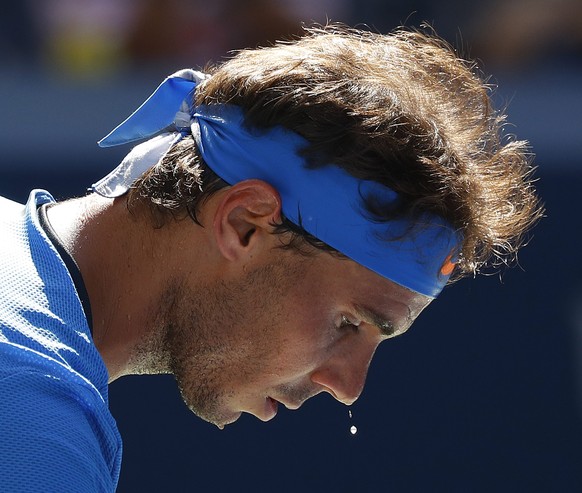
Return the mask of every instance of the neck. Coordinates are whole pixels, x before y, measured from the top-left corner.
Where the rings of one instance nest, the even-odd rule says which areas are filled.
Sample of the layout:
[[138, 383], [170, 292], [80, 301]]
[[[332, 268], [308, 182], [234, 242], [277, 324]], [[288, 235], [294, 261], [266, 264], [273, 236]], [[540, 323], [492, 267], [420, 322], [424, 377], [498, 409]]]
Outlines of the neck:
[[109, 200], [93, 194], [85, 197], [60, 203], [48, 209], [49, 221], [66, 248], [78, 265], [87, 290], [91, 305], [94, 342], [104, 361], [112, 381], [126, 374], [147, 372], [144, 365], [157, 366], [160, 372], [160, 362], [144, 361], [150, 359], [163, 359], [162, 355], [155, 355], [144, 346], [155, 345], [155, 321], [158, 316], [152, 310], [163, 295], [165, 279], [162, 272], [157, 271], [153, 266], [162, 265], [167, 269], [168, 264], [159, 259], [165, 249], [156, 247], [159, 234], [145, 219], [129, 214], [124, 199]]

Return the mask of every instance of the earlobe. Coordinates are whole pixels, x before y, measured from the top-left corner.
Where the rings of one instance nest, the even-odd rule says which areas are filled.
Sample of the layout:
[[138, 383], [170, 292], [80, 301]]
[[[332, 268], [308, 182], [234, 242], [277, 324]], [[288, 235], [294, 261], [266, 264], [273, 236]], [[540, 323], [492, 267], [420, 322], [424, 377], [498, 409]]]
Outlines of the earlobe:
[[232, 261], [239, 259], [249, 254], [272, 231], [272, 225], [281, 221], [281, 201], [278, 192], [269, 184], [261, 180], [246, 180], [235, 185], [226, 190], [217, 206], [213, 221], [214, 233], [218, 247], [225, 258]]

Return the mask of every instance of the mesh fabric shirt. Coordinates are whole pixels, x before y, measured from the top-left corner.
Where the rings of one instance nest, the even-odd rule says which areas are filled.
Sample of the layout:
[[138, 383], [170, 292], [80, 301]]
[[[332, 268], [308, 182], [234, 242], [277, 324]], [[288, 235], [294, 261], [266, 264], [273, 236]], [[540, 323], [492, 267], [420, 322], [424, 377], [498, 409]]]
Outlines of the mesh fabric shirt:
[[49, 192], [34, 190], [25, 206], [0, 197], [0, 492], [20, 493], [31, 492], [113, 492], [117, 485], [121, 461], [121, 439], [115, 422], [108, 408], [107, 370], [93, 342], [86, 315], [73, 279], [63, 259], [40, 225], [37, 207], [54, 202]]

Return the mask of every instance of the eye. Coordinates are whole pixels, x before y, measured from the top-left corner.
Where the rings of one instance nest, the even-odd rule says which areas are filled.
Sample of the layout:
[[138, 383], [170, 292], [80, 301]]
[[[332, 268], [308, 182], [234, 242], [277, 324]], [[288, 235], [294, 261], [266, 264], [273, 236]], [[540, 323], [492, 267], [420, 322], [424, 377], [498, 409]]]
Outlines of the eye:
[[351, 320], [348, 316], [344, 315], [341, 316], [340, 326], [338, 326], [342, 329], [345, 328], [350, 329], [355, 332], [358, 332], [360, 321], [356, 322]]

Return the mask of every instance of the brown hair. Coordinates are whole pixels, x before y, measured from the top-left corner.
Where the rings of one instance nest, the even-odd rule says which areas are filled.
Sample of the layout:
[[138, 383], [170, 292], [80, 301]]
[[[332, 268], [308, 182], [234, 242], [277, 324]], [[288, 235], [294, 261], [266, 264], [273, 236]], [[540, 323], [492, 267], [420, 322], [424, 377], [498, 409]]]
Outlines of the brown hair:
[[[372, 211], [384, 220], [429, 211], [445, 218], [463, 233], [464, 239], [455, 276], [474, 273], [483, 266], [510, 262], [525, 239], [523, 234], [541, 217], [542, 211], [532, 183], [532, 169], [526, 143], [503, 135], [505, 115], [493, 110], [489, 96], [490, 88], [476, 72], [475, 66], [460, 58], [449, 45], [434, 35], [401, 29], [385, 35], [336, 26], [308, 29], [303, 38], [263, 48], [241, 51], [228, 61], [206, 70], [213, 76], [196, 90], [196, 104], [233, 104], [242, 107], [248, 124], [259, 127], [281, 125], [305, 137], [310, 144], [305, 154], [309, 166], [334, 163], [358, 178], [380, 182], [399, 193], [401, 200], [397, 209]], [[179, 143], [165, 159], [142, 178], [131, 193], [130, 203], [137, 197], [148, 197], [158, 215], [170, 211], [188, 212], [195, 220], [200, 201], [225, 184], [205, 166], [191, 138]], [[287, 224], [286, 228], [298, 232], [297, 228]]]

